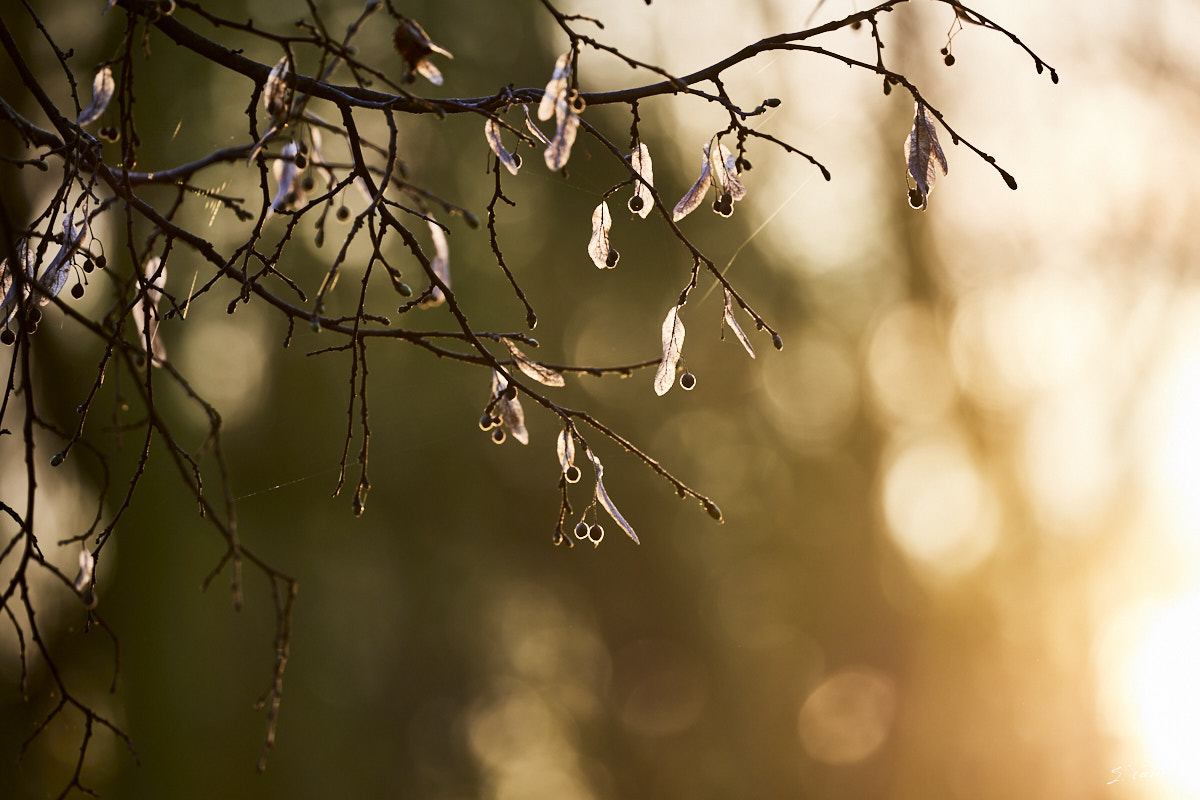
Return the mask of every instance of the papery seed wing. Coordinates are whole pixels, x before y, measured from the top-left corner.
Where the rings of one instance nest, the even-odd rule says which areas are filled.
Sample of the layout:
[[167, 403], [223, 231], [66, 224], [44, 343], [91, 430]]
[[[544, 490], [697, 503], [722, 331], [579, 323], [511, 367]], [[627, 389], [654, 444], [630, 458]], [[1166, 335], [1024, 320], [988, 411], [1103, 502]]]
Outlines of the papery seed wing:
[[915, 196], [910, 196], [910, 204], [915, 208], [926, 210], [929, 195], [937, 178], [937, 171], [939, 166], [943, 175], [948, 174], [948, 162], [938, 140], [935, 126], [927, 114], [924, 105], [917, 102], [913, 126], [905, 141], [905, 153], [908, 172], [916, 184]]
[[518, 367], [522, 373], [544, 385], [552, 387], [565, 387], [565, 381], [561, 373], [532, 360], [518, 349], [515, 343], [506, 337], [500, 339], [506, 346]]
[[596, 266], [601, 269], [614, 267], [617, 263], [614, 258], [612, 265], [607, 262], [612, 252], [609, 235], [612, 224], [611, 214], [606, 201], [602, 201], [595, 209], [592, 216], [592, 232], [588, 248], [588, 252]]
[[415, 66], [415, 71], [427, 79], [433, 84], [439, 86], [443, 84], [443, 77], [438, 68], [427, 58], [421, 58]]
[[706, 150], [700, 175], [696, 182], [674, 207], [671, 220], [677, 222], [701, 205], [711, 183], [709, 176], [710, 172], [706, 148]]
[[273, 124], [278, 128], [286, 120], [288, 109], [287, 97], [288, 89], [285, 78], [289, 71], [288, 59], [285, 54], [272, 69], [265, 83], [263, 93], [263, 104]]
[[730, 194], [732, 201], [739, 201], [744, 198], [746, 191], [744, 186], [740, 180], [739, 173], [736, 167], [736, 157], [730, 152], [728, 148], [722, 145], [720, 149], [725, 160], [726, 170], [725, 181], [726, 179], [726, 189]]
[[608, 494], [602, 482], [603, 470], [602, 463], [589, 449], [586, 454], [592, 462], [596, 472], [596, 481], [595, 498], [615, 522], [636, 544], [641, 544], [634, 530], [619, 511]]
[[115, 83], [110, 66], [105, 66], [95, 74], [93, 82], [93, 101], [80, 114], [76, 121], [78, 125], [83, 126], [96, 121], [106, 109], [115, 91]]
[[158, 329], [160, 317], [157, 308], [166, 281], [166, 269], [157, 255], [146, 260], [143, 266], [143, 274], [145, 285], [131, 310], [131, 318], [143, 346], [152, 356], [156, 363], [161, 363], [166, 360], [165, 346], [158, 334]]
[[559, 56], [556, 61], [552, 77], [547, 84], [542, 98], [538, 107], [538, 118], [543, 121], [548, 120], [556, 114], [556, 106], [558, 102], [559, 95], [566, 92], [570, 70], [570, 51]]
[[644, 219], [653, 211], [653, 197], [649, 187], [653, 187], [654, 180], [652, 160], [647, 146], [640, 141], [630, 156], [630, 164], [633, 170], [643, 179], [635, 182], [634, 198], [639, 198], [642, 202], [640, 209], [634, 212]]
[[680, 306], [673, 306], [664, 320], [662, 328], [662, 337], [663, 355], [654, 382], [655, 393], [660, 396], [665, 395], [675, 382], [675, 373], [677, 364], [680, 358], [685, 335], [685, 330], [682, 322], [678, 317]]
[[733, 307], [732, 296], [727, 288], [724, 293], [724, 310], [723, 323], [729, 326], [731, 330], [750, 356], [752, 358], [756, 357], [755, 351], [748, 338], [740, 326], [735, 316]]
[[530, 115], [528, 107], [523, 106], [526, 117], [526, 127], [535, 137], [545, 145], [551, 145], [551, 140], [537, 126]]
[[561, 468], [563, 472], [567, 472], [570, 467], [574, 465], [575, 449], [574, 441], [569, 428], [564, 427], [557, 438], [556, 443], [556, 449]]
[[519, 398], [513, 398], [512, 400], [502, 399], [498, 404], [498, 408], [503, 425], [515, 440], [526, 446], [529, 442], [529, 435], [525, 426], [523, 410]]
[[[435, 222], [429, 220], [428, 224], [434, 249], [434, 255], [430, 262], [431, 269], [448, 288], [450, 284], [449, 257], [448, 243], [442, 227]], [[446, 301], [445, 295], [441, 288], [434, 285], [428, 298], [421, 303], [422, 307], [431, 307], [439, 305]]]
[[719, 135], [715, 135], [710, 142], [706, 150], [711, 183], [716, 190], [719, 197], [728, 190], [728, 168], [725, 156], [729, 151], [719, 141]]
[[87, 209], [85, 204], [81, 211], [82, 219], [77, 225], [74, 221], [75, 212], [68, 213], [64, 221], [62, 246], [52, 261], [38, 276], [37, 287], [38, 305], [45, 305], [60, 292], [69, 277], [72, 259], [82, 241], [87, 228]]
[[289, 141], [281, 151], [281, 157], [275, 160], [272, 166], [273, 173], [278, 185], [277, 192], [268, 211], [268, 215], [289, 205], [298, 204], [300, 197], [300, 188], [298, 182], [300, 171], [296, 166], [294, 159], [300, 150], [294, 141]]
[[501, 138], [499, 125], [494, 119], [488, 118], [485, 123], [485, 136], [491, 149], [512, 175], [518, 174], [519, 166], [514, 156], [504, 146]]
[[74, 582], [73, 587], [76, 592], [80, 592], [91, 583], [94, 569], [94, 555], [85, 547], [80, 553], [79, 560], [79, 572]]
[[566, 99], [565, 89], [560, 94], [556, 109], [557, 128], [555, 137], [544, 152], [545, 163], [553, 171], [561, 170], [567, 163], [575, 140], [579, 123], [579, 117], [570, 107]]

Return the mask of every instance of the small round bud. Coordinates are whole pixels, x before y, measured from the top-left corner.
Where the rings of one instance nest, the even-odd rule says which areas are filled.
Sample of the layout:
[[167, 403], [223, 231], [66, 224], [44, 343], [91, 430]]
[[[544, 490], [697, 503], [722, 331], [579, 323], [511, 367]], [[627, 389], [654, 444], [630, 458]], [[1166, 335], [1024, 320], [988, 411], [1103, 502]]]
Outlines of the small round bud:
[[710, 501], [704, 501], [703, 503], [704, 509], [709, 516], [718, 522], [723, 522], [723, 516], [718, 506]]
[[83, 263], [82, 268], [85, 273], [91, 273], [95, 269], [95, 265], [91, 259], [87, 257]]
[[65, 459], [64, 455], [61, 453], [57, 453], [52, 456], [50, 463], [51, 467], [56, 467], [61, 465]]
[[752, 169], [752, 165], [749, 160], [741, 157], [738, 161], [738, 168], [743, 171], [749, 171]]
[[643, 200], [640, 196], [634, 196], [628, 201], [628, 206], [631, 211], [635, 213], [639, 212], [643, 209], [645, 204]]
[[778, 334], [774, 334], [772, 340], [772, 344], [777, 350], [781, 350], [783, 346], [783, 342], [782, 337]]
[[696, 384], [696, 378], [690, 371], [686, 371], [680, 376], [679, 383], [680, 387], [685, 390], [688, 391], [692, 390]]
[[305, 176], [301, 181], [301, 187], [303, 191], [308, 192], [312, 191], [315, 186], [315, 180], [310, 176]]
[[505, 398], [511, 401], [515, 399], [517, 395], [517, 390], [515, 386], [508, 386], [505, 391]]
[[854, 20], [851, 25], [852, 30], [860, 30], [862, 26], [861, 20]]
[[916, 188], [909, 189], [908, 198], [910, 206], [915, 209], [923, 207], [923, 194]]
[[30, 326], [35, 326], [39, 324], [42, 318], [42, 312], [35, 306], [29, 308], [26, 313], [26, 320]]
[[402, 282], [397, 285], [397, 290], [402, 296], [407, 297], [411, 297], [413, 293], [412, 288], [407, 284]]
[[503, 429], [498, 427], [492, 431], [491, 436], [492, 442], [498, 445], [504, 443], [507, 437]]
[[589, 533], [589, 527], [587, 523], [581, 521], [581, 522], [576, 525], [574, 529], [574, 535], [581, 540], [587, 538]]
[[519, 169], [522, 165], [522, 159], [520, 155], [516, 153], [512, 153], [512, 158], [515, 166]]
[[299, 141], [297, 144], [297, 149], [299, 153], [307, 155], [309, 151], [308, 144], [303, 141]]
[[318, 228], [314, 236], [314, 245], [319, 248], [323, 246], [325, 239], [325, 234], [323, 228]]
[[565, 540], [565, 536], [561, 529], [556, 528], [552, 534], [552, 543], [556, 546], [561, 545]]
[[358, 517], [362, 516], [365, 510], [365, 504], [363, 500], [360, 496], [356, 495], [352, 501], [352, 511], [354, 516]]
[[10, 329], [5, 329], [0, 335], [0, 344], [7, 346], [11, 346], [15, 341], [15, 333]]
[[602, 526], [598, 524], [590, 526], [587, 537], [594, 545], [598, 545], [602, 541], [604, 534], [604, 530]]
[[496, 419], [488, 414], [484, 414], [479, 418], [478, 423], [479, 426], [482, 431], [489, 431], [496, 427]]
[[350, 219], [351, 213], [347, 206], [340, 206], [336, 212], [336, 217], [339, 221], [344, 222]]
[[293, 159], [295, 166], [299, 169], [304, 169], [307, 165], [308, 161], [307, 157], [302, 153], [297, 153]]
[[571, 464], [564, 473], [564, 477], [567, 482], [573, 484], [578, 482], [581, 478], [581, 471], [575, 466]]
[[767, 99], [762, 102], [765, 107], [772, 108], [779, 107], [781, 104], [781, 99], [772, 97]]
[[616, 266], [619, 260], [619, 252], [614, 249], [610, 249], [605, 262], [607, 267], [611, 268]]
[[885, 78], [883, 86], [883, 92], [885, 96], [890, 95], [892, 87], [892, 82], [887, 78]]
[[176, 7], [175, 0], [158, 0], [156, 5], [159, 12], [163, 15], [169, 15], [173, 13]]
[[953, 66], [955, 62], [955, 57], [951, 54], [947, 53], [944, 58], [944, 62], [947, 67]]
[[107, 263], [105, 255], [102, 253], [95, 257], [95, 263], [98, 268], [103, 269], [105, 268]]
[[940, 50], [940, 54], [944, 56], [945, 56], [949, 54], [948, 48], [943, 46]]
[[84, 297], [84, 288], [82, 283], [78, 283], [72, 287], [71, 294], [74, 298], [78, 299]]

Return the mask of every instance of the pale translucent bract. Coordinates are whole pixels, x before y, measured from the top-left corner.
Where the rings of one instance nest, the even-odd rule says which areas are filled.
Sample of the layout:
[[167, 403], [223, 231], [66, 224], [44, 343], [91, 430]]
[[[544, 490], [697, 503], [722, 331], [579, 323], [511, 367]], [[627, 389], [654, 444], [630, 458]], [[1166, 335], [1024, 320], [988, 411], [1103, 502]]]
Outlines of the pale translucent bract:
[[77, 119], [77, 124], [83, 126], [96, 121], [105, 111], [115, 92], [115, 83], [112, 71], [109, 66], [105, 66], [95, 74], [93, 82], [93, 100], [80, 114]]
[[680, 306], [673, 306], [664, 319], [662, 330], [662, 341], [663, 355], [654, 382], [654, 390], [657, 395], [661, 396], [666, 394], [674, 384], [676, 368], [680, 358], [685, 336], [685, 330], [682, 322], [679, 318]]
[[[434, 221], [429, 221], [428, 225], [434, 249], [434, 255], [430, 262], [431, 269], [434, 273], [448, 288], [450, 284], [449, 259], [448, 243], [442, 227]], [[431, 307], [443, 304], [446, 298], [444, 293], [440, 287], [434, 285], [431, 290], [430, 296], [420, 304], [424, 307]]]
[[485, 123], [485, 136], [491, 149], [500, 161], [508, 170], [511, 174], [516, 175], [519, 169], [519, 165], [514, 155], [505, 148], [501, 138], [500, 127], [494, 119], [488, 118]]
[[517, 344], [507, 337], [500, 337], [502, 341], [508, 349], [520, 371], [532, 379], [544, 385], [557, 388], [565, 386], [565, 381], [561, 373], [551, 368], [532, 360], [518, 349]]
[[608, 494], [603, 484], [603, 467], [599, 459], [589, 449], [585, 452], [595, 468], [596, 478], [595, 499], [606, 511], [614, 521], [637, 544], [641, 544], [634, 530], [619, 511]]
[[290, 141], [282, 148], [281, 157], [275, 160], [272, 166], [272, 171], [278, 186], [276, 194], [268, 211], [268, 216], [277, 211], [289, 206], [299, 205], [303, 203], [304, 193], [299, 181], [300, 170], [296, 167], [295, 158], [300, 151], [295, 141]]
[[730, 211], [725, 216], [732, 214], [732, 204], [745, 198], [746, 190], [740, 180], [736, 165], [736, 158], [726, 146], [719, 143], [719, 134], [703, 147], [703, 157], [700, 175], [695, 183], [675, 206], [672, 215], [673, 221], [679, 221], [696, 209], [703, 201], [710, 186], [715, 186], [718, 200], [727, 193], [730, 204]]
[[934, 124], [927, 114], [924, 105], [916, 102], [913, 127], [905, 140], [905, 153], [908, 172], [916, 184], [915, 196], [910, 196], [910, 204], [914, 209], [926, 210], [928, 202], [928, 197], [938, 176], [938, 167], [944, 175], [948, 174], [948, 160], [939, 142]]
[[538, 107], [538, 118], [543, 121], [548, 120], [556, 114], [556, 108], [560, 95], [565, 95], [570, 74], [570, 51], [557, 57], [551, 79], [547, 84]]
[[568, 427], [564, 427], [557, 438], [556, 443], [556, 450], [562, 471], [565, 473], [574, 465], [575, 451], [574, 440]]
[[611, 263], [607, 263], [613, 251], [610, 244], [609, 234], [612, 224], [612, 218], [606, 201], [602, 201], [595, 209], [592, 216], [592, 232], [588, 247], [588, 252], [594, 263], [599, 269], [614, 268], [620, 256]]
[[724, 292], [724, 310], [723, 323], [729, 326], [735, 336], [745, 349], [752, 359], [756, 357], [754, 349], [747, 336], [736, 319], [734, 312], [732, 296], [727, 288]]
[[79, 557], [79, 571], [73, 585], [74, 591], [81, 592], [91, 583], [94, 569], [94, 556], [87, 548], [81, 550]]
[[158, 256], [153, 256], [144, 263], [142, 273], [141, 291], [131, 310], [131, 317], [145, 350], [150, 353], [157, 364], [166, 361], [165, 345], [158, 333], [160, 318], [158, 307], [166, 283], [166, 269]]
[[529, 441], [529, 435], [525, 426], [523, 410], [519, 398], [514, 396], [511, 400], [507, 398], [506, 393], [509, 385], [507, 379], [497, 371], [493, 369], [492, 382], [492, 397], [497, 400], [495, 407], [496, 413], [501, 420], [501, 424], [516, 441], [527, 445]]
[[639, 142], [637, 146], [632, 152], [630, 158], [630, 166], [642, 179], [635, 182], [634, 198], [642, 200], [640, 208], [634, 211], [634, 204], [630, 200], [630, 208], [632, 212], [644, 219], [653, 211], [653, 196], [651, 190], [654, 184], [653, 166], [648, 147], [643, 143]]

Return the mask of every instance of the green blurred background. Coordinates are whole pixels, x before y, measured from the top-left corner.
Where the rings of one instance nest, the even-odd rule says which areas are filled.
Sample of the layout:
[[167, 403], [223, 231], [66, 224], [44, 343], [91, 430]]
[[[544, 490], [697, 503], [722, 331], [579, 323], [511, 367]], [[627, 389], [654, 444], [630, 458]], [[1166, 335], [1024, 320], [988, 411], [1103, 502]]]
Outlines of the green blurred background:
[[[157, 442], [146, 477], [99, 570], [99, 611], [120, 640], [120, 677], [112, 694], [113, 643], [60, 586], [37, 586], [42, 624], [68, 684], [133, 737], [140, 765], [105, 731], [92, 739], [83, 781], [108, 797], [731, 798], [1199, 798], [1200, 510], [1200, 294], [1196, 286], [1198, 7], [1195, 2], [1012, 4], [982, 0], [976, 8], [1014, 31], [1063, 76], [1056, 87], [1005, 37], [971, 25], [953, 38], [954, 67], [941, 63], [950, 9], [922, 2], [881, 17], [888, 66], [908, 74], [958, 131], [1016, 176], [1013, 193], [989, 166], [943, 137], [951, 167], [922, 215], [907, 208], [902, 150], [912, 104], [868, 75], [808, 54], [773, 54], [731, 70], [726, 85], [743, 108], [777, 96], [784, 104], [755, 124], [819, 157], [834, 174], [827, 184], [806, 161], [754, 144], [747, 197], [728, 222], [701, 208], [681, 225], [784, 337], [780, 353], [742, 317], [760, 357], [719, 338], [722, 297], [703, 281], [683, 315], [696, 390], [654, 397], [648, 371], [628, 379], [569, 377], [562, 402], [589, 408], [723, 508], [722, 527], [619, 449], [593, 438], [610, 493], [641, 536], [640, 548], [612, 529], [600, 548], [551, 546], [557, 500], [556, 421], [527, 402], [531, 444], [494, 447], [476, 427], [490, 375], [383, 340], [370, 344], [371, 494], [355, 519], [348, 491], [331, 500], [348, 417], [349, 356], [305, 354], [334, 342], [304, 330], [283, 350], [286, 325], [256, 301], [225, 314], [237, 287], [221, 286], [161, 330], [171, 359], [226, 416], [224, 444], [243, 543], [300, 582], [276, 745], [264, 774], [255, 773], [266, 720], [251, 707], [271, 682], [274, 618], [269, 584], [248, 567], [243, 611], [233, 611], [226, 572], [204, 593], [197, 588], [224, 552]], [[539, 359], [617, 365], [658, 356], [660, 321], [687, 279], [690, 261], [659, 220], [615, 219], [616, 270], [596, 271], [585, 254], [591, 210], [620, 175], [599, 147], [581, 135], [564, 182], [529, 151], [498, 225], [507, 259], [538, 312]], [[163, 168], [248, 140], [244, 110], [251, 90], [153, 33], [136, 77], [141, 169]], [[454, 55], [430, 95], [474, 97], [543, 83], [565, 42], [536, 3], [426, 2], [400, 4]], [[563, 3], [605, 21], [599, 38], [680, 75], [766, 36], [804, 28], [815, 2]], [[0, 640], [0, 797], [52, 797], [68, 779], [84, 729], [79, 715], [63, 715], [16, 761], [20, 744], [56, 701], [37, 658], [24, 700], [14, 636], [7, 622]], [[401, 120], [401, 148], [411, 179], [482, 215], [492, 189], [479, 117]], [[724, 124], [718, 109], [668, 96], [641, 104], [642, 132], [668, 205], [694, 181], [702, 145]], [[495, 266], [484, 232], [450, 220], [453, 286], [477, 329], [522, 330], [524, 313]], [[46, 415], [67, 425], [90, 385], [101, 350], [50, 311], [35, 342]], [[124, 13], [93, 4], [35, 4], [83, 83], [120, 42]], [[43, 542], [66, 538], [89, 524], [101, 478], [94, 462], [80, 456], [41, 476]], [[124, 491], [141, 439], [112, 433], [131, 376], [111, 373], [88, 428], [96, 443], [115, 449], [106, 514]], [[285, 269], [312, 295], [340, 239], [335, 223], [320, 251], [305, 220]], [[3, 11], [54, 97], [67, 100], [63, 78], [22, 10]], [[188, 447], [200, 449], [207, 429], [195, 406], [162, 379], [159, 405]], [[581, 88], [601, 91], [650, 81], [612, 58], [587, 52]], [[304, 7], [222, 2], [213, 11], [285, 32]], [[400, 74], [382, 14], [358, 38], [361, 58]], [[200, 176], [204, 186], [256, 197], [257, 173], [235, 165]], [[228, 252], [245, 232], [197, 203], [189, 219]], [[209, 267], [182, 250], [171, 258], [168, 290], [182, 295]], [[20, 454], [9, 437], [0, 464], [0, 498], [24, 497]], [[584, 117], [623, 146], [628, 109], [592, 108]], [[264, 64], [280, 56], [266, 43], [195, 25]], [[352, 314], [362, 265], [348, 267], [330, 303]], [[319, 1], [330, 30], [344, 29], [360, 6]], [[875, 51], [864, 30], [829, 42], [871, 62]], [[454, 329], [442, 308], [408, 318], [413, 327]], [[78, 305], [97, 314], [113, 299], [103, 280]], [[40, 123], [27, 92], [10, 85], [3, 98]], [[37, 176], [21, 175], [29, 208], [47, 202]], [[848, 14], [850, 3], [828, 0], [815, 22]], [[587, 473], [572, 499], [582, 508], [590, 485]], [[75, 548], [53, 555], [72, 573]], [[96, 231], [114, 253], [119, 230]]]

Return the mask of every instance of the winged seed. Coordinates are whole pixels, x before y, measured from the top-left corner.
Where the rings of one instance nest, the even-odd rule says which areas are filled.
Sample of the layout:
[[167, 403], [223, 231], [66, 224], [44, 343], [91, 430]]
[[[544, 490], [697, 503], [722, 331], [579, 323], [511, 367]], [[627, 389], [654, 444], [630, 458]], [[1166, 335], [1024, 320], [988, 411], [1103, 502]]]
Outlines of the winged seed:
[[937, 171], [939, 166], [943, 175], [948, 174], [948, 162], [944, 152], [938, 141], [936, 129], [926, 112], [924, 105], [918, 102], [915, 106], [915, 113], [913, 127], [906, 139], [905, 150], [908, 172], [916, 183], [915, 196], [910, 198], [911, 207], [923, 210], [927, 209], [928, 197], [938, 176]]
[[596, 499], [618, 525], [636, 544], [641, 544], [634, 530], [621, 514], [609, 496], [602, 482], [603, 467], [599, 459], [589, 449], [586, 454], [592, 462], [596, 472], [596, 484], [595, 495]]
[[680, 357], [685, 335], [685, 330], [682, 322], [678, 317], [680, 306], [673, 306], [664, 319], [662, 330], [662, 337], [663, 355], [654, 382], [654, 390], [657, 395], [661, 396], [666, 394], [674, 384], [676, 367]]
[[566, 52], [557, 58], [551, 80], [547, 84], [542, 98], [538, 107], [538, 118], [543, 121], [548, 120], [556, 114], [556, 107], [559, 95], [565, 93], [570, 73], [570, 52]]
[[503, 146], [498, 123], [489, 117], [485, 123], [485, 135], [490, 147], [497, 157], [501, 161], [511, 174], [517, 175], [519, 166], [514, 156]]
[[642, 202], [640, 209], [634, 212], [644, 219], [653, 211], [653, 198], [650, 190], [654, 183], [653, 168], [651, 157], [647, 146], [640, 142], [630, 155], [630, 166], [642, 179], [635, 182], [634, 198], [639, 198]]
[[93, 101], [80, 113], [76, 123], [81, 126], [89, 124], [97, 120], [106, 109], [115, 91], [115, 83], [110, 66], [105, 66], [95, 74], [93, 85]]
[[611, 252], [609, 234], [612, 224], [612, 218], [606, 201], [602, 201], [595, 209], [592, 216], [592, 232], [588, 247], [588, 252], [596, 266], [601, 269], [615, 267], [616, 261], [611, 264], [607, 263]]
[[751, 358], [755, 358], [756, 354], [748, 338], [740, 326], [735, 316], [733, 306], [731, 292], [727, 288], [724, 293], [724, 313], [723, 322], [730, 327], [736, 337], [745, 349]]
[[512, 340], [501, 336], [501, 341], [505, 344], [521, 372], [544, 385], [552, 387], [565, 387], [565, 381], [561, 373], [532, 360], [518, 349], [516, 345]]
[[569, 428], [564, 427], [557, 438], [556, 447], [558, 458], [563, 472], [567, 472], [570, 467], [573, 466], [575, 453], [575, 445], [571, 434]]

